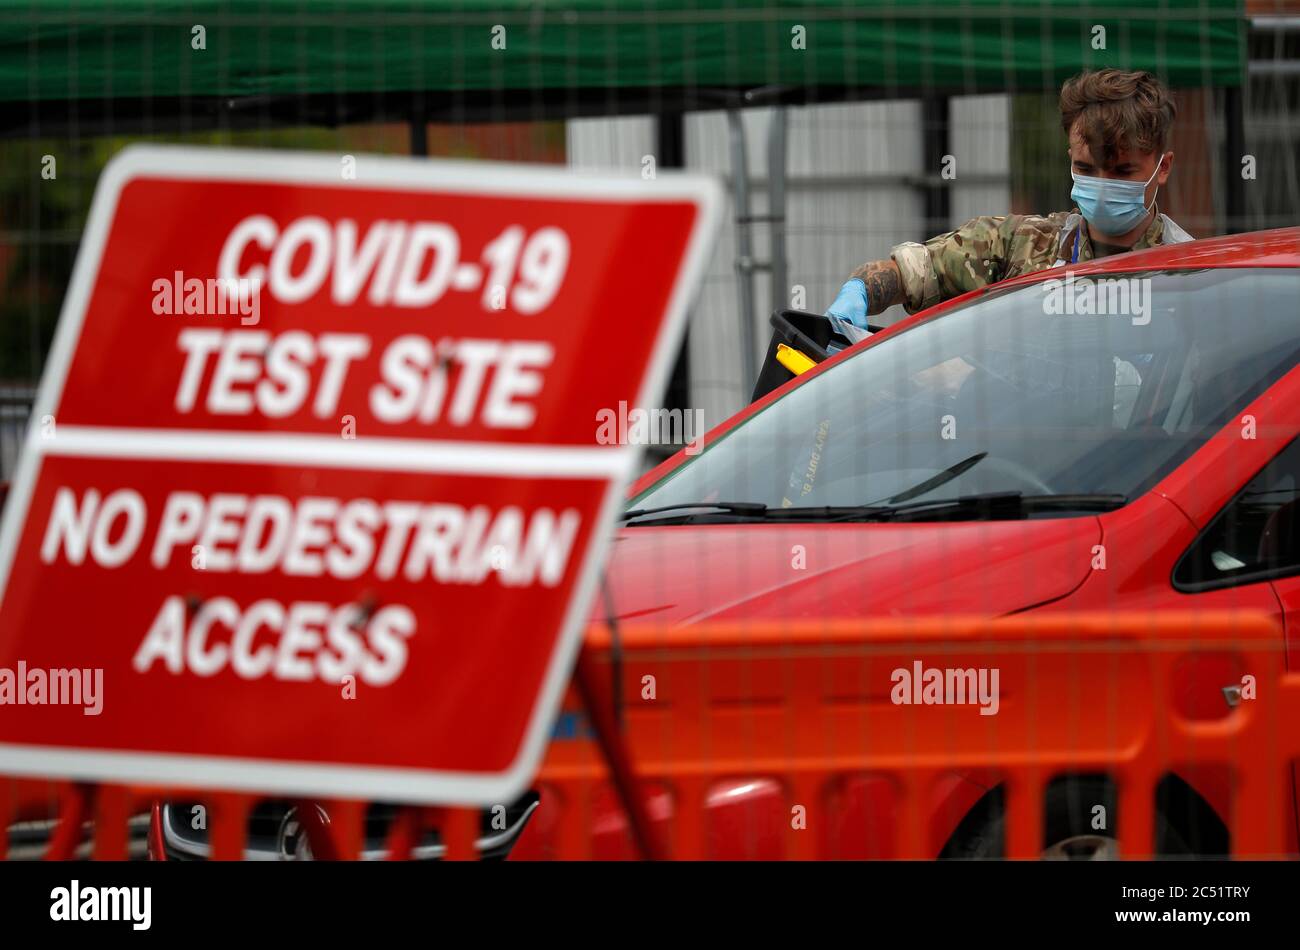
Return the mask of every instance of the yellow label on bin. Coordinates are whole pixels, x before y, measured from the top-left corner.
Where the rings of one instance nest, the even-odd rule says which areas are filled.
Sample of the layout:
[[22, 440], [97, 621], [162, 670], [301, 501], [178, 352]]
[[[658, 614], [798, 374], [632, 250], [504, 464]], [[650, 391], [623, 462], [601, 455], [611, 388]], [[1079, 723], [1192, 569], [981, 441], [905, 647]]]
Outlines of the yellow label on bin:
[[802, 352], [778, 342], [776, 356], [777, 361], [797, 376], [811, 369], [818, 364]]

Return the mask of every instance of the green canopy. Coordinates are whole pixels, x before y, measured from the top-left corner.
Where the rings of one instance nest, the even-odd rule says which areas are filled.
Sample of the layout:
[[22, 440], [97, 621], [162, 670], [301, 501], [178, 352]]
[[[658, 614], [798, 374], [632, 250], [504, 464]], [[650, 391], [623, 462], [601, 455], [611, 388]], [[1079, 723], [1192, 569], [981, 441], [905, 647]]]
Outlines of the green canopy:
[[897, 90], [939, 90], [965, 93], [1048, 89], [1085, 67], [1149, 68], [1173, 86], [1232, 86], [1242, 82], [1245, 23], [1239, 0], [1156, 0], [1142, 4], [1067, 0], [674, 0], [198, 0], [0, 0], [0, 103], [224, 97], [339, 97], [413, 93], [427, 95], [436, 109], [439, 94], [494, 94], [503, 106], [519, 106], [518, 97], [575, 104], [600, 91], [733, 90], [769, 86], [847, 89], [850, 95]]

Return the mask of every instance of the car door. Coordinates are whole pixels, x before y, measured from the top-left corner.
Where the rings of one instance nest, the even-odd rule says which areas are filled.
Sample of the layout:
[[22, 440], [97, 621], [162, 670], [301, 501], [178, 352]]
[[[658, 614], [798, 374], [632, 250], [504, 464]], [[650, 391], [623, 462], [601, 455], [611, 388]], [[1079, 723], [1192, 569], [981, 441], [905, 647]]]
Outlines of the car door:
[[[1213, 592], [1242, 591], [1266, 584], [1274, 593], [1281, 609], [1287, 670], [1300, 669], [1300, 437], [1294, 436], [1261, 467], [1208, 522], [1175, 567], [1173, 579], [1176, 589], [1199, 596], [1214, 596]], [[1300, 764], [1292, 763], [1292, 793], [1296, 809], [1293, 815], [1300, 815]], [[1225, 698], [1232, 701], [1235, 682], [1224, 682]]]

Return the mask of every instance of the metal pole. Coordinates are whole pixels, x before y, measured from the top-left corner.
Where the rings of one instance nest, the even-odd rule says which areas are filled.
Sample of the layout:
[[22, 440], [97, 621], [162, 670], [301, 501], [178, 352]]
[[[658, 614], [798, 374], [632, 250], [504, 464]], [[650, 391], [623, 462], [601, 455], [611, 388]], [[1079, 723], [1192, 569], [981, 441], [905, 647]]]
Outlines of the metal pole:
[[945, 156], [950, 152], [950, 98], [942, 95], [924, 97], [921, 102], [922, 112], [923, 158], [925, 174], [925, 183], [923, 187], [924, 210], [926, 219], [925, 232], [926, 237], [947, 232], [950, 227], [950, 191], [940, 174]]
[[741, 114], [737, 109], [727, 109], [730, 137], [732, 174], [733, 210], [736, 228], [736, 255], [735, 266], [737, 274], [740, 340], [742, 353], [742, 392], [752, 392], [757, 380], [758, 368], [752, 275], [754, 268], [750, 227], [747, 151]]
[[645, 788], [638, 779], [628, 745], [619, 730], [612, 697], [604, 688], [594, 655], [585, 644], [580, 649], [575, 668], [575, 682], [610, 772], [610, 777], [626, 813], [630, 832], [643, 858], [647, 860], [661, 860], [666, 856], [651, 820]]
[[787, 138], [788, 134], [787, 111], [784, 106], [777, 106], [773, 109], [768, 138], [768, 186], [770, 230], [771, 304], [773, 308], [784, 309], [788, 306], [790, 289], [787, 283], [786, 210]]
[[[658, 115], [656, 121], [656, 147], [659, 167], [665, 169], [686, 167], [684, 114], [680, 112], [665, 112]], [[663, 399], [663, 406], [669, 410], [679, 409], [686, 413], [690, 405], [692, 397], [690, 366], [690, 328], [688, 324], [680, 345]], [[663, 460], [676, 451], [676, 447], [648, 446], [647, 451], [661, 450], [665, 453], [657, 460]]]
[[1225, 233], [1239, 233], [1246, 230], [1245, 183], [1242, 177], [1242, 159], [1245, 153], [1243, 93], [1241, 87], [1229, 87], [1224, 89], [1224, 109], [1225, 135], [1224, 139]]
[[422, 109], [413, 109], [409, 123], [410, 145], [410, 155], [417, 157], [427, 157], [429, 153], [428, 146], [428, 136], [427, 123]]

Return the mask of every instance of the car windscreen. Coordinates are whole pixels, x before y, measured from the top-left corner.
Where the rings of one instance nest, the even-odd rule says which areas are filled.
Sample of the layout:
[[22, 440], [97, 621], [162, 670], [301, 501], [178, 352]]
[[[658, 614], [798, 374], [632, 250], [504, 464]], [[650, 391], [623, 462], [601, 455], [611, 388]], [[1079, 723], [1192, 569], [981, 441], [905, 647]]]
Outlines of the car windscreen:
[[1132, 500], [1152, 487], [1295, 363], [1300, 344], [1297, 273], [1278, 269], [1212, 269], [1077, 277], [997, 291], [863, 349], [772, 403], [639, 495], [629, 506], [635, 509], [742, 502], [778, 509], [811, 509], [820, 506], [886, 506], [1003, 492], [1035, 497], [1105, 495]]

